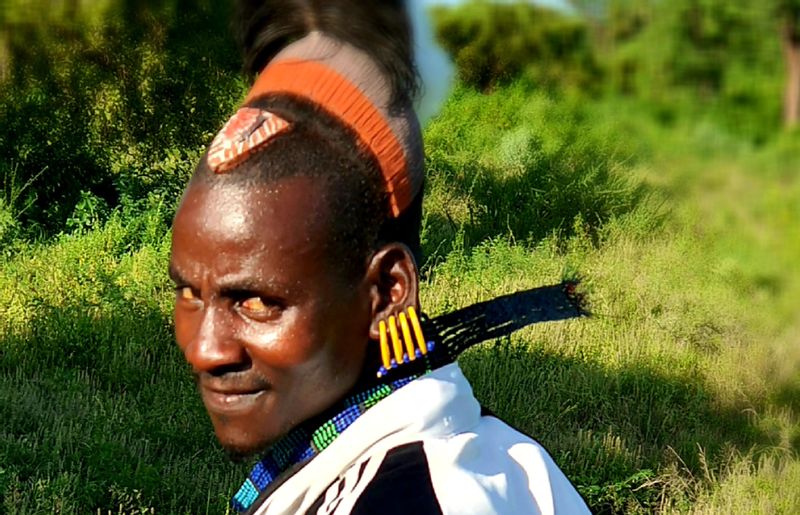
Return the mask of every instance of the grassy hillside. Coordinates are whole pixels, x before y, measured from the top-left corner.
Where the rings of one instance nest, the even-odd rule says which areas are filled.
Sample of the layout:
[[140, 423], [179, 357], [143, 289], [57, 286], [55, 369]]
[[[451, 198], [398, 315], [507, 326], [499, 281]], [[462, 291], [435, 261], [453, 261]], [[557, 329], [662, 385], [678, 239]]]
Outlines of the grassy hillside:
[[[461, 361], [483, 404], [543, 442], [597, 512], [797, 513], [800, 507], [800, 311], [800, 175], [798, 134], [756, 148], [709, 124], [687, 123], [666, 129], [649, 119], [633, 101], [588, 102], [568, 97], [549, 97], [518, 83], [484, 95], [465, 88], [455, 92], [442, 115], [427, 128], [429, 182], [424, 231], [423, 307], [432, 315], [512, 291], [580, 275], [594, 314], [590, 319], [535, 327], [471, 351]], [[245, 469], [227, 463], [217, 446], [188, 372], [172, 340], [170, 314], [172, 292], [165, 271], [169, 248], [168, 221], [173, 204], [155, 203], [133, 210], [118, 209], [47, 241], [7, 240], [0, 260], [0, 513], [119, 513], [221, 513]]]
[[[429, 215], [442, 211], [454, 222], [456, 247], [431, 269], [425, 299], [433, 311], [560, 279], [564, 273], [583, 275], [595, 315], [591, 320], [535, 328], [466, 356], [463, 363], [484, 403], [543, 441], [597, 511], [668, 511], [793, 513], [800, 509], [800, 497], [793, 493], [800, 469], [797, 453], [800, 443], [800, 312], [800, 269], [795, 265], [800, 254], [798, 138], [789, 136], [768, 147], [755, 149], [709, 126], [687, 125], [666, 131], [648, 123], [637, 106], [618, 102], [570, 108], [568, 99], [555, 102], [511, 88], [487, 98], [472, 94], [457, 95], [446, 115], [427, 132], [435, 149], [480, 169], [465, 175], [464, 181], [488, 181], [492, 206], [508, 206], [492, 216], [497, 227], [471, 239], [484, 206], [478, 194], [440, 201], [436, 186], [442, 178], [434, 173]], [[548, 220], [557, 211], [550, 235], [540, 239], [542, 220]], [[453, 134], [453, 127], [463, 128], [448, 148], [438, 134]], [[571, 191], [571, 201], [558, 204], [559, 191]], [[519, 133], [528, 131], [535, 135], [520, 147]]]
[[[428, 177], [424, 219], [423, 308], [433, 315], [518, 290], [579, 276], [594, 316], [583, 320], [537, 326], [469, 351], [461, 362], [483, 404], [544, 443], [597, 513], [800, 513], [800, 133], [777, 134], [778, 74], [753, 80], [749, 54], [723, 53], [734, 65], [692, 47], [676, 53], [679, 63], [702, 57], [725, 72], [727, 88], [716, 97], [690, 95], [644, 65], [673, 47], [661, 46], [673, 20], [631, 18], [647, 30], [619, 47], [612, 63], [595, 62], [582, 22], [551, 16], [505, 17], [500, 21], [546, 28], [547, 39], [518, 39], [514, 30], [497, 31], [478, 5], [462, 20], [479, 33], [480, 52], [460, 55], [461, 72], [485, 69], [486, 48], [525, 50], [514, 55], [548, 65], [479, 85], [482, 91], [460, 86], [426, 131]], [[0, 12], [0, 513], [222, 513], [248, 466], [230, 464], [220, 450], [172, 334], [172, 288], [166, 275], [170, 221], [182, 188], [202, 150], [246, 91], [228, 26], [229, 8], [225, 2], [10, 0]], [[595, 78], [632, 65], [629, 85], [599, 100]], [[749, 28], [763, 47], [743, 44], [775, 67], [778, 43]], [[459, 14], [452, 15], [451, 35], [459, 36]]]

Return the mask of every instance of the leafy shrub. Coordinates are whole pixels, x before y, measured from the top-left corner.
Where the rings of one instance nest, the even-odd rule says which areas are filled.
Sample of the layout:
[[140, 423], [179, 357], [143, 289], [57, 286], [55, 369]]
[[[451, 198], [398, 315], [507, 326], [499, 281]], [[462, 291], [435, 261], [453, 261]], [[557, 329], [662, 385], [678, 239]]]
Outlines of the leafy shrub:
[[111, 0], [97, 3], [81, 3], [73, 15], [33, 20], [31, 14], [45, 8], [45, 2], [17, 11], [0, 22], [0, 30], [8, 31], [6, 72], [0, 80], [0, 162], [15, 162], [21, 184], [33, 179], [29, 193], [36, 207], [20, 214], [20, 225], [38, 224], [50, 234], [75, 226], [75, 206], [91, 198], [112, 208], [153, 194], [174, 205], [204, 146], [241, 98], [244, 86], [238, 71], [240, 62], [229, 33], [229, 5], [224, 2], [197, 2], [189, 9], [177, 0], [154, 1], [145, 3]]
[[66, 222], [66, 228], [72, 232], [84, 232], [95, 228], [99, 228], [101, 224], [105, 219], [108, 213], [108, 205], [104, 200], [86, 191], [81, 191], [79, 200], [76, 205], [72, 215]]
[[476, 2], [457, 8], [438, 8], [433, 11], [438, 36], [443, 46], [454, 57], [462, 82], [481, 90], [512, 81], [526, 73], [540, 85], [550, 86], [555, 85], [586, 89], [597, 82], [599, 69], [595, 64], [589, 44], [587, 27], [578, 19], [527, 3], [506, 4], [483, 2]]
[[0, 176], [2, 180], [0, 184], [0, 244], [5, 252], [0, 251], [0, 257], [4, 254], [11, 255], [8, 251], [15, 239], [23, 233], [22, 227], [19, 221], [22, 216], [33, 207], [37, 194], [32, 190], [31, 186], [38, 176], [31, 177], [25, 183], [21, 183], [17, 165], [13, 162], [0, 164]]
[[776, 11], [768, 4], [739, 0], [677, 0], [670, 2], [647, 0], [612, 0], [605, 11], [593, 12], [596, 2], [573, 2], [584, 6], [583, 13], [592, 20], [593, 40], [597, 58], [606, 75], [608, 91], [637, 97], [653, 103], [659, 111], [663, 122], [670, 123], [679, 117], [704, 121], [710, 120], [736, 135], [745, 136], [759, 143], [773, 136], [779, 126], [782, 93], [781, 49]]

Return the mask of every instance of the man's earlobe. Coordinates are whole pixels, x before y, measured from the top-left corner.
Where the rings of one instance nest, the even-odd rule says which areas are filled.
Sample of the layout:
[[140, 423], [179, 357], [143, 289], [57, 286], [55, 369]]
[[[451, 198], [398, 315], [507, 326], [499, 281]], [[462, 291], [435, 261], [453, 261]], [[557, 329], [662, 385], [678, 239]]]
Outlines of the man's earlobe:
[[381, 248], [372, 258], [368, 266], [367, 278], [370, 283], [370, 291], [372, 306], [370, 332], [370, 338], [377, 341], [380, 336], [379, 322], [388, 320], [390, 316], [397, 315], [411, 307], [418, 308], [418, 293], [419, 281], [417, 268], [412, 252], [406, 245], [399, 243], [391, 243]]

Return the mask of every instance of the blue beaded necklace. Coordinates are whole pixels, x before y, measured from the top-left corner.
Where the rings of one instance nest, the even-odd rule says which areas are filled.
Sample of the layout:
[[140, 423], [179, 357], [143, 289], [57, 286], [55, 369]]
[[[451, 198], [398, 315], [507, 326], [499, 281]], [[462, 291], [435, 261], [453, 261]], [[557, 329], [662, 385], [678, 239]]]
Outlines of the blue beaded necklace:
[[279, 475], [294, 465], [308, 461], [317, 455], [333, 443], [339, 435], [368, 410], [397, 390], [418, 378], [422, 374], [414, 374], [386, 383], [377, 385], [349, 397], [342, 403], [342, 409], [320, 426], [313, 428], [301, 426], [296, 428], [275, 444], [252, 469], [246, 480], [231, 501], [232, 508], [237, 512], [242, 513], [248, 510], [255, 502], [261, 493], [275, 481]]

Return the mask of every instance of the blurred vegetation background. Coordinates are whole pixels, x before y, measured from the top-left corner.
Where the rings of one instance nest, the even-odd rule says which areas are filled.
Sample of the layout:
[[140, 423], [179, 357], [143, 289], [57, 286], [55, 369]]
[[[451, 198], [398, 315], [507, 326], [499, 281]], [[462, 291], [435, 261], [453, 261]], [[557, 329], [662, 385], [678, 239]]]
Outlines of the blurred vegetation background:
[[[461, 361], [482, 403], [544, 443], [597, 513], [796, 513], [800, 511], [800, 228], [800, 1], [790, 0], [575, 0], [559, 11], [527, 3], [472, 2], [432, 10], [438, 37], [458, 66], [459, 82], [441, 114], [426, 127], [428, 182], [424, 221], [423, 306], [432, 315], [520, 289], [581, 275], [595, 315], [591, 319], [537, 327], [471, 351]], [[205, 0], [1, 0], [0, 5], [0, 421], [0, 513], [222, 513], [246, 469], [227, 462], [219, 450], [171, 333], [172, 290], [166, 275], [171, 217], [197, 158], [247, 91], [230, 31], [229, 3]]]

